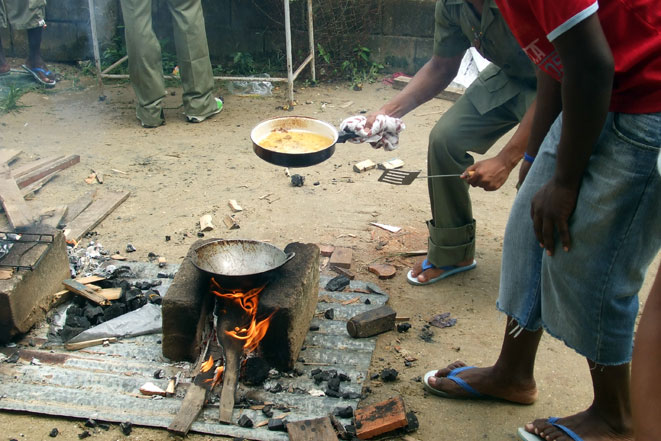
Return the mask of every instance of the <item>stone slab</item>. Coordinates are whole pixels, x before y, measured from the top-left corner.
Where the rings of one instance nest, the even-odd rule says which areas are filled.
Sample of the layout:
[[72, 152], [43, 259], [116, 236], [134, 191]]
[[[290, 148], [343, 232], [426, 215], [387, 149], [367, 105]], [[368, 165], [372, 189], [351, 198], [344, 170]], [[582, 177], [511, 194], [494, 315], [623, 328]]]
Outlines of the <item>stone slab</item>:
[[27, 332], [36, 323], [44, 318], [50, 307], [54, 294], [62, 290], [62, 281], [71, 277], [65, 241], [62, 233], [55, 230], [50, 230], [54, 235], [53, 242], [49, 244], [15, 244], [4, 260], [15, 258], [13, 253], [21, 253], [21, 265], [33, 265], [38, 261], [34, 269], [23, 269], [15, 270], [11, 278], [7, 280], [0, 280], [0, 342], [8, 342], [15, 336]]

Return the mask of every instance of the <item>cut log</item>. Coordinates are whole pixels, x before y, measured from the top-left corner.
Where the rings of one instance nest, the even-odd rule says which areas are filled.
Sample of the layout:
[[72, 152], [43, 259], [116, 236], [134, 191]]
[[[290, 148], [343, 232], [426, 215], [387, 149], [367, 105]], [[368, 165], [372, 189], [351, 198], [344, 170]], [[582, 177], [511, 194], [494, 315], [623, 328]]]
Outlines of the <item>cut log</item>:
[[65, 169], [80, 162], [80, 157], [77, 155], [70, 155], [70, 156], [59, 159], [47, 164], [20, 177], [16, 178], [16, 182], [19, 188], [23, 188], [47, 176]]
[[109, 304], [109, 301], [104, 297], [98, 294], [95, 290], [76, 281], [72, 279], [67, 279], [62, 282], [65, 287], [70, 291], [82, 296], [100, 305], [104, 306]]
[[95, 227], [122, 203], [128, 198], [130, 192], [105, 192], [97, 198], [97, 199], [72, 221], [66, 225], [65, 231], [66, 239], [71, 240], [79, 241], [84, 235]]
[[301, 421], [291, 422], [286, 425], [290, 441], [337, 441], [338, 439], [336, 434], [328, 417], [314, 419]]
[[347, 330], [350, 335], [355, 338], [361, 338], [368, 337], [392, 330], [395, 325], [396, 312], [386, 305], [373, 309], [357, 315], [351, 318], [347, 323]]
[[404, 402], [400, 396], [363, 408], [355, 409], [356, 434], [359, 439], [368, 439], [406, 426], [408, 422], [406, 415]]

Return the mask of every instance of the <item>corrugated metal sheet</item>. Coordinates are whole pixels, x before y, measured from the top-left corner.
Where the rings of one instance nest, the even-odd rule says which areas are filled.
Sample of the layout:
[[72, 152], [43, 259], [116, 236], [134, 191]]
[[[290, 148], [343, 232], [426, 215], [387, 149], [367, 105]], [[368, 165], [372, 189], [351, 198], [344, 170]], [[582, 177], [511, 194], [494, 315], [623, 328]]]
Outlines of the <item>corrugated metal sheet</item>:
[[[99, 346], [71, 352], [59, 347], [32, 347], [20, 344], [18, 348], [1, 348], [1, 352], [8, 356], [18, 350], [21, 356], [17, 363], [0, 363], [0, 409], [113, 422], [130, 422], [136, 425], [166, 428], [181, 406], [191, 374], [191, 365], [187, 363], [171, 363], [161, 355], [160, 335], [148, 335], [122, 340], [107, 347]], [[346, 320], [356, 314], [387, 303], [388, 296], [372, 283], [352, 281], [350, 288], [371, 293], [353, 292], [343, 293], [327, 292], [323, 288], [331, 277], [321, 276], [319, 296], [326, 301], [318, 303], [317, 312], [312, 324], [319, 326], [319, 330], [308, 332], [297, 368], [304, 372], [304, 376], [271, 380], [282, 384], [284, 391], [277, 393], [266, 392], [265, 388], [239, 385], [239, 395], [244, 394], [252, 399], [271, 402], [288, 407], [287, 422], [320, 417], [332, 412], [335, 407], [357, 406], [358, 400], [315, 396], [299, 392], [325, 388], [325, 383], [316, 386], [309, 373], [315, 369], [335, 369], [350, 376], [352, 381], [342, 383], [342, 392], [360, 392], [369, 367], [377, 338], [353, 339], [346, 332]], [[223, 425], [218, 422], [218, 399], [207, 405], [190, 429], [196, 432], [267, 441], [289, 440], [285, 433], [269, 431], [265, 426], [258, 428], [242, 428], [236, 425]], [[149, 380], [165, 389], [169, 377], [183, 371], [185, 381], [178, 386], [176, 396], [158, 399], [142, 396], [138, 389]], [[233, 417], [235, 423], [244, 413], [257, 424], [267, 419], [259, 410], [235, 409]], [[39, 345], [45, 341], [48, 327], [45, 323], [27, 335], [23, 342], [33, 341]], [[138, 280], [153, 279], [158, 271], [157, 265], [144, 265], [136, 270], [140, 276]], [[334, 320], [326, 320], [322, 314], [329, 308], [334, 308]], [[165, 379], [154, 379], [154, 373], [161, 369], [165, 372]], [[360, 301], [343, 306], [342, 302], [360, 297]], [[274, 417], [283, 413], [274, 408]], [[363, 304], [366, 299], [370, 299], [371, 305]]]

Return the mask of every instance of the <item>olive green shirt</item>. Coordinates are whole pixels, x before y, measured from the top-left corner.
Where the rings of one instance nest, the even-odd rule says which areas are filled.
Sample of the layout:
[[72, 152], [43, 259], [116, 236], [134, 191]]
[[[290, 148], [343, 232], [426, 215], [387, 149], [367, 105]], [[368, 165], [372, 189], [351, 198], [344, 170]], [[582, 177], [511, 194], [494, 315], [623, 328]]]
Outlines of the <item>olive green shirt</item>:
[[438, 0], [436, 4], [435, 19], [434, 54], [441, 57], [454, 57], [460, 55], [472, 46], [485, 58], [492, 63], [480, 73], [475, 81], [468, 89], [465, 94], [481, 115], [503, 104], [520, 93], [527, 94], [525, 102], [529, 105], [535, 97], [536, 81], [534, 66], [522, 50], [501, 15], [494, 0], [485, 0], [481, 20], [467, 0]]

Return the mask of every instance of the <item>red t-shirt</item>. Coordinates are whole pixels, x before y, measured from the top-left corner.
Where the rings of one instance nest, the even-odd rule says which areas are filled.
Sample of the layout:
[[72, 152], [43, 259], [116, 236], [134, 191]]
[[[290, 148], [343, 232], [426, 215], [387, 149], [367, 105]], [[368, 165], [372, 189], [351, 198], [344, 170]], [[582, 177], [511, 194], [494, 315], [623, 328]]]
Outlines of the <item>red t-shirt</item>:
[[615, 61], [615, 74], [610, 107], [611, 111], [627, 113], [650, 113], [661, 112], [661, 4], [659, 0], [600, 0], [576, 0], [568, 1], [546, 0], [495, 0], [499, 8], [513, 33], [528, 56], [542, 69], [557, 80], [562, 80], [563, 68], [557, 52], [551, 42], [578, 23], [597, 12]]

